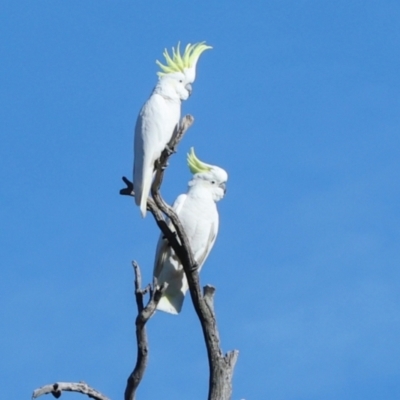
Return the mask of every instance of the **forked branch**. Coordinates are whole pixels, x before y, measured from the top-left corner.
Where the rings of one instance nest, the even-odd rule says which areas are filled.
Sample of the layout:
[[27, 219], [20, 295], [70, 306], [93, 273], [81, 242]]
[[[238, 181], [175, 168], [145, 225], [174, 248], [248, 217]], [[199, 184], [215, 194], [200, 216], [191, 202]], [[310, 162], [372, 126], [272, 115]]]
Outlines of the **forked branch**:
[[[135, 276], [135, 295], [138, 313], [136, 320], [136, 322], [137, 359], [136, 364], [134, 369], [128, 378], [124, 396], [125, 400], [134, 400], [135, 398], [136, 391], [143, 377], [148, 361], [148, 340], [145, 325], [155, 312], [158, 303], [167, 285], [158, 286], [156, 280], [153, 281], [153, 285], [149, 285], [142, 289], [141, 284], [141, 272], [138, 264], [133, 260], [133, 265]], [[148, 293], [149, 295], [149, 300], [146, 306], [144, 305], [143, 297]]]

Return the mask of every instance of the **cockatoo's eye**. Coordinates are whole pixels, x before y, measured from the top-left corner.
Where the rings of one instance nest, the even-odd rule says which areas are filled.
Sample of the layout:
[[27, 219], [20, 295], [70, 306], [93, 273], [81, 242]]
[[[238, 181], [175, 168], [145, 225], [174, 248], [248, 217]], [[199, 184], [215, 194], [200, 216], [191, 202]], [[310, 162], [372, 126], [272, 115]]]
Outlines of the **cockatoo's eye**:
[[211, 181], [212, 185], [213, 184], [217, 183], [215, 181]]
[[182, 83], [183, 81], [184, 80], [179, 80], [179, 83]]

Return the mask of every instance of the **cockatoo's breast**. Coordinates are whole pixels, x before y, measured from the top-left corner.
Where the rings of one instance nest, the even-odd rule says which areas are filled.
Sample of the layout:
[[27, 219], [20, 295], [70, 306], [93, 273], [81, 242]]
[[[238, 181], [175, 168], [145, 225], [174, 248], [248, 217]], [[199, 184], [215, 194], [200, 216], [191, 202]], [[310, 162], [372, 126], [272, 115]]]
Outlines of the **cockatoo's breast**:
[[185, 230], [186, 234], [191, 245], [193, 254], [196, 256], [197, 253], [203, 249], [206, 249], [209, 245], [210, 238], [216, 235], [218, 228], [219, 218], [217, 208], [215, 202], [210, 198], [199, 197], [198, 194], [194, 194], [189, 191], [184, 206], [180, 212], [179, 217]]

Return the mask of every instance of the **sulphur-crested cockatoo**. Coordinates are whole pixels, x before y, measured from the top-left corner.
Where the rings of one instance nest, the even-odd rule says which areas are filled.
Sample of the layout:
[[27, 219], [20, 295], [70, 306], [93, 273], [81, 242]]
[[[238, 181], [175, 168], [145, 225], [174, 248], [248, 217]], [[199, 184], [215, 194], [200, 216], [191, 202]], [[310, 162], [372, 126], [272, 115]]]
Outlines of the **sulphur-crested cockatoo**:
[[178, 43], [177, 49], [172, 48], [172, 58], [165, 49], [164, 54], [166, 65], [156, 62], [162, 70], [158, 72], [159, 80], [150, 97], [143, 106], [138, 116], [135, 129], [134, 150], [134, 180], [135, 202], [139, 206], [143, 217], [146, 215], [146, 208], [154, 171], [154, 164], [172, 137], [175, 128], [179, 122], [181, 111], [181, 101], [186, 99], [190, 96], [192, 89], [191, 85], [194, 81], [196, 76], [196, 65], [201, 54], [211, 47], [202, 42], [193, 45], [188, 44], [181, 56]]
[[[187, 159], [190, 171], [195, 175], [189, 183], [188, 193], [179, 195], [174, 204], [173, 208], [178, 216], [188, 238], [194, 258], [200, 271], [214, 244], [218, 232], [219, 218], [216, 202], [223, 198], [228, 177], [227, 172], [221, 168], [201, 162], [196, 156], [192, 147]], [[155, 259], [154, 273], [159, 285], [167, 282], [168, 285], [158, 304], [157, 309], [177, 315], [181, 310], [185, 294], [188, 289], [188, 283], [181, 263], [163, 235], [161, 235], [158, 242]]]

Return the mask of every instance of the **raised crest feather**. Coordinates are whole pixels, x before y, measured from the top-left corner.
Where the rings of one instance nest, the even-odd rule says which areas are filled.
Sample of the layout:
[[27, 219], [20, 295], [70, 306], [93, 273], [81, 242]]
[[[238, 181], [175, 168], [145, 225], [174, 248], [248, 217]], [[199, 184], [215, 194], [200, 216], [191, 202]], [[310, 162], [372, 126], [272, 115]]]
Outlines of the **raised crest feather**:
[[187, 162], [190, 170], [192, 174], [207, 172], [211, 170], [212, 166], [203, 162], [199, 160], [195, 154], [193, 146], [187, 155]]
[[160, 77], [170, 73], [181, 72], [185, 72], [185, 70], [196, 66], [197, 63], [200, 56], [205, 50], [212, 49], [212, 47], [205, 44], [205, 42], [201, 42], [193, 44], [193, 45], [189, 43], [185, 48], [183, 55], [181, 55], [180, 50], [180, 43], [179, 41], [176, 50], [173, 46], [172, 51], [172, 58], [166, 49], [164, 50], [163, 55], [166, 61], [166, 65], [162, 64], [160, 61], [156, 60], [156, 63], [160, 68], [162, 70], [157, 73]]

